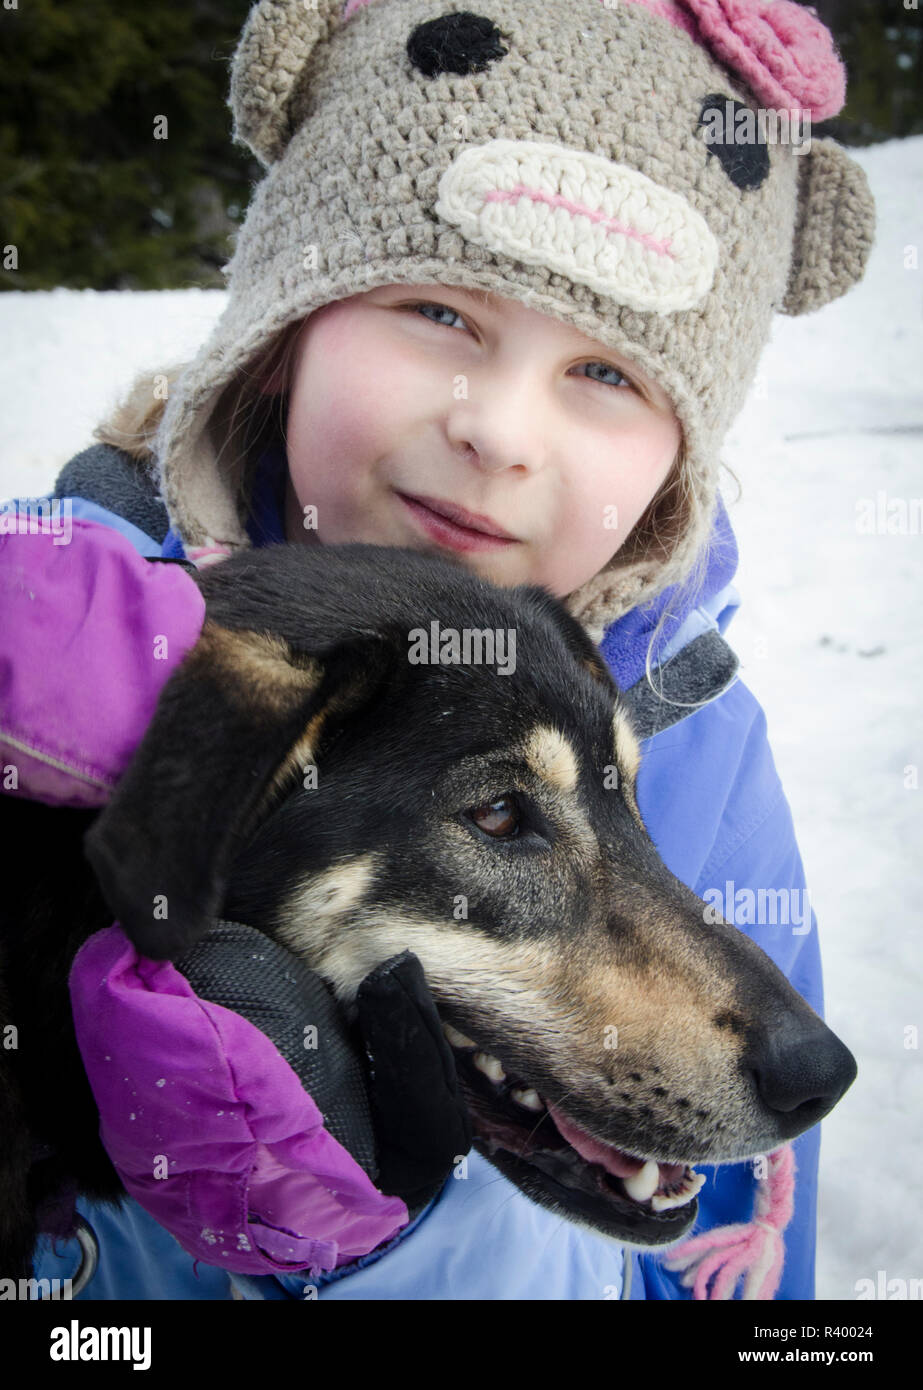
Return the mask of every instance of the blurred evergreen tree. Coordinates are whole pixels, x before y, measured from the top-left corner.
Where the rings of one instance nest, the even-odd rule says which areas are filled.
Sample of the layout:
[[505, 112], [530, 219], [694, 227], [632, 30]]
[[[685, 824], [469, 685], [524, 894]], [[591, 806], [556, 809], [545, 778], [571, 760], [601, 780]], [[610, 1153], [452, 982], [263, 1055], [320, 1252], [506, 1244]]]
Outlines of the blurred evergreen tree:
[[[226, 105], [230, 60], [251, 0], [0, 0], [4, 74], [0, 98], [0, 288], [153, 289], [191, 285], [224, 286], [220, 268], [230, 257], [234, 227], [242, 218], [261, 167], [231, 142], [231, 117]], [[842, 115], [814, 130], [853, 145], [923, 132], [923, 0], [889, 0], [814, 0], [814, 6], [834, 33], [850, 75], [848, 103]], [[16, 247], [18, 269], [4, 267], [4, 247]]]
[[[0, 8], [4, 76], [0, 96], [0, 286], [9, 290], [60, 286], [103, 289], [223, 286], [219, 269], [230, 256], [234, 226], [242, 218], [259, 165], [231, 141], [231, 117], [226, 105], [230, 59], [249, 6], [246, 0], [101, 0], [18, 0], [17, 9]], [[19, 269], [4, 269], [3, 247], [15, 246]]]
[[816, 127], [816, 135], [830, 135], [847, 145], [866, 145], [888, 139], [923, 133], [923, 0], [813, 0], [814, 8], [833, 33], [848, 72], [847, 104], [839, 116]]

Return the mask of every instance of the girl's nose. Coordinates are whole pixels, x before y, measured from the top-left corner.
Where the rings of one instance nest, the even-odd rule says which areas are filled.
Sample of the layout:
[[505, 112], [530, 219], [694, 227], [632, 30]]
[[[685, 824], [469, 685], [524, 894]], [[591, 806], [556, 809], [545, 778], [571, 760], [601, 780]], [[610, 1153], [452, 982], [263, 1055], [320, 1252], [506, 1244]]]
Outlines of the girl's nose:
[[535, 472], [545, 465], [549, 447], [548, 428], [533, 393], [505, 391], [501, 383], [469, 382], [470, 398], [452, 401], [446, 424], [447, 435], [454, 449], [486, 471], [497, 472], [513, 467]]

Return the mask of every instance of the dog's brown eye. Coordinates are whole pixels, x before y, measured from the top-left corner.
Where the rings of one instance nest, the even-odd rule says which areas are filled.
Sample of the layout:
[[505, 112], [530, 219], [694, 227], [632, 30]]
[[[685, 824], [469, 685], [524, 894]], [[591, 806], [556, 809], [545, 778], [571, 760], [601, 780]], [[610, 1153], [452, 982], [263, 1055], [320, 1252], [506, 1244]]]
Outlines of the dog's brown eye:
[[470, 814], [473, 821], [484, 833], [500, 838], [513, 834], [519, 828], [519, 818], [518, 807], [511, 797], [503, 797], [494, 802], [486, 804], [473, 810]]

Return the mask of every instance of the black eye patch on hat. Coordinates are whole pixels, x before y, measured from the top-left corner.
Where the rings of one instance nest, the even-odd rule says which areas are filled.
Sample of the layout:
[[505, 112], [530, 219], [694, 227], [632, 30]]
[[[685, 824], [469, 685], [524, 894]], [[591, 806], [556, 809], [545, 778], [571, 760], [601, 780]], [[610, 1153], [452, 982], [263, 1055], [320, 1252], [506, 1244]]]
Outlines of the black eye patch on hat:
[[507, 55], [508, 50], [502, 46], [500, 32], [491, 19], [469, 12], [447, 14], [419, 25], [413, 30], [407, 44], [407, 53], [412, 64], [427, 77], [434, 77], [442, 71], [462, 75], [484, 70], [493, 62]]
[[742, 190], [753, 190], [759, 188], [768, 176], [770, 167], [768, 148], [756, 113], [743, 103], [720, 94], [710, 94], [704, 98], [698, 125], [706, 128], [706, 148], [709, 155], [715, 155], [732, 183]]

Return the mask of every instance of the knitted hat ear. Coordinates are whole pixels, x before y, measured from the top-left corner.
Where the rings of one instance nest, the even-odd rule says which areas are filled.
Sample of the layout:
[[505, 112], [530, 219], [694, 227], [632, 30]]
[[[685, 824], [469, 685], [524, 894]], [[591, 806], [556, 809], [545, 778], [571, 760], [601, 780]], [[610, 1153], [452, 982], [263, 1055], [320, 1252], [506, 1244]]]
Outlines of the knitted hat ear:
[[250, 10], [232, 65], [229, 103], [234, 117], [234, 139], [247, 145], [266, 168], [280, 159], [298, 123], [293, 111], [305, 69], [315, 47], [329, 38], [342, 22], [343, 0], [314, 0], [313, 5], [302, 0], [262, 0]]
[[800, 155], [798, 204], [791, 271], [781, 311], [790, 315], [809, 313], [838, 298], [862, 278], [873, 241], [875, 226], [875, 206], [864, 171], [836, 142], [827, 139], [813, 141], [810, 150]]

